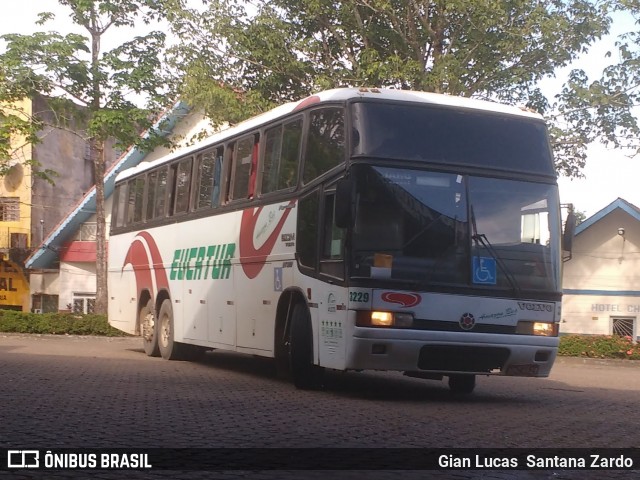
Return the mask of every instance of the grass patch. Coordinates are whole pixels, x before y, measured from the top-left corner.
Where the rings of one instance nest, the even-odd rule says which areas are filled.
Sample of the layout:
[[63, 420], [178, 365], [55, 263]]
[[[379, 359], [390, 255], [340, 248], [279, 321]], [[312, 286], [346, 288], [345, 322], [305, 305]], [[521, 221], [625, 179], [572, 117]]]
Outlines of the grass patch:
[[15, 333], [73, 335], [90, 335], [114, 337], [119, 336], [127, 336], [127, 334], [110, 326], [105, 315], [84, 315], [57, 313], [36, 314], [4, 310], [0, 310], [0, 332]]
[[631, 337], [624, 337], [613, 335], [566, 335], [560, 337], [559, 355], [579, 357], [598, 358], [608, 358], [621, 359], [640, 360], [640, 344], [632, 341]]

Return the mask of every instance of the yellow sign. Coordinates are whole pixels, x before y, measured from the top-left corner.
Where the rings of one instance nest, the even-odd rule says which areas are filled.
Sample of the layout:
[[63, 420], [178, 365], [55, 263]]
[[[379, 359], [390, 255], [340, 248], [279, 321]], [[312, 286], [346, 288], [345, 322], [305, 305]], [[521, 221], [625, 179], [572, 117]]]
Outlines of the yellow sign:
[[29, 307], [29, 285], [24, 275], [19, 267], [13, 262], [5, 260], [0, 260], [0, 309], [4, 308], [19, 309], [23, 311], [28, 311]]

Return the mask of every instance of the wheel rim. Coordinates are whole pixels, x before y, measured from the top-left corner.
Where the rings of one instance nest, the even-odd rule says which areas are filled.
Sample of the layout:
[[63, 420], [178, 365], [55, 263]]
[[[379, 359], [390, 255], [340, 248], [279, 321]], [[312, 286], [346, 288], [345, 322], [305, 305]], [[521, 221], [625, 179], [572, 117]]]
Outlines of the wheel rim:
[[167, 347], [169, 342], [170, 334], [171, 333], [170, 326], [169, 318], [166, 314], [161, 320], [161, 329], [160, 340], [163, 346], [163, 347]]
[[142, 327], [142, 335], [145, 342], [151, 342], [153, 338], [154, 317], [152, 312], [148, 312], [143, 318]]

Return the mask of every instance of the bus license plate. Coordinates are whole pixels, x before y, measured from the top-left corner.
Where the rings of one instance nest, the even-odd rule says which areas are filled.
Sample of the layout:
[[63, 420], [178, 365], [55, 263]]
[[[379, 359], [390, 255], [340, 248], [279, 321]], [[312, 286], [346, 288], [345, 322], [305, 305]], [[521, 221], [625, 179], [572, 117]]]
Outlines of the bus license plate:
[[511, 376], [537, 376], [539, 369], [539, 365], [533, 364], [527, 364], [523, 365], [513, 365], [509, 366], [507, 370], [506, 375]]

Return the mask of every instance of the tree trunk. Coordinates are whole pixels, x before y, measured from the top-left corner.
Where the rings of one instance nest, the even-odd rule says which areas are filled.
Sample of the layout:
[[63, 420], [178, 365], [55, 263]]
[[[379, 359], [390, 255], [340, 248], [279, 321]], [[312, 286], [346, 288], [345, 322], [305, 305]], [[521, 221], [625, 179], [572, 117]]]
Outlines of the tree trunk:
[[91, 148], [93, 153], [95, 153], [94, 162], [96, 198], [96, 220], [97, 224], [96, 239], [96, 294], [95, 313], [103, 314], [107, 314], [107, 301], [108, 297], [107, 282], [107, 252], [106, 229], [105, 206], [104, 180], [105, 168], [105, 147], [104, 142], [99, 142], [92, 140]]
[[[102, 314], [107, 314], [107, 252], [105, 206], [104, 184], [105, 166], [105, 135], [101, 131], [99, 137], [93, 136], [90, 140], [91, 151], [94, 164], [94, 181], [96, 192], [96, 294], [95, 313]], [[100, 42], [101, 31], [99, 26], [97, 6], [93, 5], [90, 14], [90, 24], [88, 28], [91, 34], [92, 41], [91, 50], [92, 96], [90, 107], [91, 113], [95, 114], [100, 111], [101, 90], [99, 62]]]

